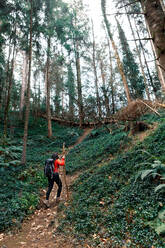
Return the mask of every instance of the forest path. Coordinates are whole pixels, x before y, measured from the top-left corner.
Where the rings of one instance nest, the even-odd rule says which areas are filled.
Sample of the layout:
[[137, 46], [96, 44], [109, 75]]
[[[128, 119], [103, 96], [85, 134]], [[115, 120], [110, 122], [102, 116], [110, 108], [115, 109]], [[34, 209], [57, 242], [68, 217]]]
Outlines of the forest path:
[[[42, 205], [41, 209], [36, 210], [34, 214], [30, 216], [23, 222], [21, 231], [17, 233], [12, 233], [7, 235], [2, 233], [0, 236], [0, 248], [83, 248], [93, 248], [88, 245], [88, 239], [85, 246], [78, 243], [76, 239], [73, 237], [72, 233], [66, 236], [62, 233], [56, 232], [57, 227], [59, 226], [61, 217], [63, 217], [63, 211], [60, 212], [59, 205], [55, 203], [55, 199], [57, 190], [57, 188], [55, 184], [51, 194], [50, 201], [51, 206], [47, 209]], [[141, 142], [157, 128], [156, 122], [151, 129], [143, 132], [138, 133], [132, 137], [132, 141], [129, 145], [123, 152], [125, 152], [136, 144], [136, 143]], [[69, 194], [71, 198], [71, 191], [70, 187], [75, 180], [79, 175], [79, 173], [75, 173], [73, 176], [67, 175], [67, 182], [69, 190]], [[85, 138], [93, 129], [85, 129], [83, 135], [79, 137], [77, 141], [74, 146], [69, 147], [68, 150], [72, 149], [76, 145], [80, 144]], [[68, 204], [69, 204], [66, 200], [66, 190], [63, 177], [62, 175], [61, 177], [63, 184], [63, 188], [61, 196], [62, 200], [67, 209]], [[46, 191], [42, 189], [41, 203], [45, 196]], [[115, 159], [110, 157], [109, 157], [108, 160]], [[108, 162], [106, 160], [103, 164]]]
[[[3, 233], [0, 234], [0, 248], [77, 248], [81, 247], [76, 242], [70, 234], [70, 238], [66, 237], [62, 234], [55, 234], [55, 232], [60, 223], [59, 222], [62, 213], [59, 210], [59, 204], [55, 203], [57, 188], [56, 184], [54, 184], [54, 187], [51, 193], [50, 198], [50, 208], [46, 208], [46, 207], [43, 203], [45, 196], [46, 190], [41, 190], [41, 197], [39, 209], [37, 210], [23, 222], [22, 226], [20, 231], [13, 231], [7, 234]], [[72, 149], [75, 146], [81, 143], [92, 130], [93, 129], [87, 128], [74, 145], [68, 148], [68, 150]], [[71, 195], [70, 187], [75, 180], [79, 175], [79, 173], [75, 173], [74, 175], [67, 175], [67, 178], [66, 178], [69, 190], [69, 195]], [[68, 203], [66, 200], [66, 189], [64, 181], [63, 175], [61, 175], [63, 185], [63, 189], [61, 195], [61, 203], [62, 201], [67, 208]]]

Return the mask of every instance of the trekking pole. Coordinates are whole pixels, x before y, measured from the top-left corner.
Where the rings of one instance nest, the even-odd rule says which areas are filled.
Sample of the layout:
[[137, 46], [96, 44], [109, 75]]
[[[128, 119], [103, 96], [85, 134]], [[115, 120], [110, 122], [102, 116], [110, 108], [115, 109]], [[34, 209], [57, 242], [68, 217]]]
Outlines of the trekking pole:
[[[69, 198], [69, 194], [68, 187], [66, 179], [66, 169], [64, 164], [63, 168], [63, 172], [64, 180], [66, 189], [67, 197], [67, 201]], [[63, 155], [65, 155], [65, 143], [63, 143]]]

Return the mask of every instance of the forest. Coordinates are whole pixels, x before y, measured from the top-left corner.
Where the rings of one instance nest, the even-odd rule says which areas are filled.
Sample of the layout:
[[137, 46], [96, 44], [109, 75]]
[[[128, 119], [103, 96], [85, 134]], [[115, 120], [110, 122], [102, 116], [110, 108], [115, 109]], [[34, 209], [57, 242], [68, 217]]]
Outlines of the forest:
[[[165, 143], [165, 0], [16, 0], [0, 0], [0, 7], [0, 248], [62, 248], [129, 248], [165, 248], [165, 157], [164, 153]], [[50, 208], [45, 207], [44, 202], [48, 181], [44, 174], [45, 160], [51, 157], [54, 152], [65, 156], [65, 165], [60, 172], [62, 183], [62, 195], [59, 204], [55, 202], [57, 187], [55, 184], [50, 197]]]

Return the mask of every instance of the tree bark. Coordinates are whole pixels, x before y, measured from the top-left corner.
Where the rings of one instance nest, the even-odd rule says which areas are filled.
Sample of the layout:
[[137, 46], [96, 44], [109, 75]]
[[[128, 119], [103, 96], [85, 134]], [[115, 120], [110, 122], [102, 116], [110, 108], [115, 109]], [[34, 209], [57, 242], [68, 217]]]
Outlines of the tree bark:
[[[11, 52], [12, 47], [11, 49], [11, 43], [10, 45], [11, 41], [11, 37], [10, 39], [9, 45], [8, 56], [7, 63], [5, 73], [5, 77], [4, 84], [2, 86], [0, 93], [0, 105], [2, 109], [3, 105], [3, 99], [6, 99], [7, 91], [7, 86], [9, 82], [9, 75], [10, 61], [10, 57], [12, 50]], [[4, 93], [4, 97], [3, 95]]]
[[[75, 91], [74, 80], [74, 74], [73, 74], [71, 62], [68, 66], [68, 87], [69, 103], [69, 118], [72, 119], [74, 118], [74, 95]], [[62, 100], [63, 102], [63, 98], [62, 96]]]
[[157, 97], [157, 93], [156, 95], [157, 90], [155, 86], [154, 85], [152, 77], [150, 71], [150, 69], [149, 69], [146, 57], [144, 50], [143, 45], [141, 41], [139, 31], [138, 31], [136, 23], [135, 22], [135, 27], [137, 35], [138, 35], [139, 41], [142, 51], [142, 52], [144, 59], [145, 65], [147, 70], [151, 85], [153, 89], [153, 92], [155, 96], [156, 99]]
[[[140, 3], [141, 1], [142, 8], [145, 13], [145, 18], [149, 28], [157, 56], [158, 61], [159, 63], [158, 65], [162, 68], [164, 68], [162, 73], [165, 75], [165, 33], [164, 31], [165, 23], [164, 21], [165, 17], [160, 0], [141, 0]], [[163, 83], [162, 88], [163, 93], [165, 93], [165, 86]]]
[[[10, 102], [11, 92], [13, 81], [13, 75], [14, 67], [15, 51], [15, 47], [16, 45], [14, 41], [14, 43], [13, 52], [11, 64], [11, 70], [9, 76], [9, 80], [7, 92], [7, 99], [4, 112], [4, 137], [8, 136], [7, 135], [7, 129], [8, 115]], [[9, 71], [9, 68], [8, 69]]]
[[160, 3], [164, 12], [165, 12], [165, 4], [164, 0], [160, 0]]
[[47, 115], [48, 129], [48, 137], [51, 138], [52, 136], [52, 132], [51, 117], [50, 102], [50, 80], [49, 76], [50, 64], [50, 37], [48, 37], [47, 46], [47, 61], [46, 65], [47, 63], [46, 68], [46, 88], [47, 92], [46, 97]]
[[158, 75], [162, 89], [165, 87], [165, 75], [163, 70], [159, 65], [159, 63], [157, 59], [158, 56], [155, 48], [153, 43], [153, 39], [152, 41], [150, 30], [147, 22], [145, 18], [147, 30], [150, 38], [150, 41], [153, 52], [155, 59], [155, 63], [156, 69], [158, 73]]
[[150, 100], [150, 95], [147, 83], [147, 81], [144, 70], [142, 61], [141, 56], [137, 43], [133, 27], [131, 22], [130, 17], [127, 13], [127, 9], [125, 6], [125, 9], [128, 21], [131, 29], [132, 35], [135, 41], [136, 50], [137, 52], [140, 64], [140, 68], [143, 76], [144, 82], [146, 93], [148, 100]]
[[23, 151], [21, 161], [22, 164], [25, 164], [26, 162], [26, 153], [27, 145], [28, 127], [29, 120], [30, 104], [30, 93], [31, 75], [31, 70], [32, 52], [32, 15], [33, 11], [32, 0], [30, 0], [30, 4], [31, 8], [30, 11], [30, 32], [29, 49], [29, 63], [28, 80], [27, 88], [26, 103], [25, 120], [24, 129], [23, 146]]
[[126, 77], [124, 73], [123, 65], [122, 65], [119, 55], [116, 44], [115, 43], [113, 39], [112, 33], [111, 33], [110, 29], [110, 25], [108, 20], [106, 14], [105, 8], [106, 0], [101, 0], [101, 5], [104, 19], [105, 25], [107, 29], [108, 35], [111, 41], [113, 49], [114, 49], [115, 56], [116, 58], [119, 71], [120, 74], [122, 79], [125, 91], [125, 92], [127, 99], [128, 103], [132, 102], [131, 101], [131, 98], [130, 93], [127, 82]]
[[110, 68], [110, 80], [109, 82], [111, 90], [112, 102], [112, 112], [114, 115], [115, 111], [115, 106], [114, 91], [114, 83], [113, 72], [112, 57], [110, 46], [110, 43], [108, 37], [107, 38], [108, 44], [109, 54]]
[[103, 66], [103, 62], [101, 58], [100, 59], [100, 65], [101, 75], [103, 86], [103, 92], [105, 105], [106, 113], [106, 117], [109, 117], [110, 116], [110, 112], [109, 101], [106, 90], [105, 77], [104, 69]]
[[92, 53], [93, 57], [92, 55], [93, 61], [93, 66], [95, 81], [95, 85], [96, 99], [98, 111], [99, 117], [100, 119], [102, 115], [101, 110], [101, 106], [99, 94], [98, 85], [98, 79], [96, 65], [96, 48], [94, 35], [93, 20], [92, 22], [92, 31], [93, 41], [92, 45], [93, 49], [93, 55]]
[[23, 59], [22, 77], [21, 93], [20, 104], [20, 119], [24, 118], [23, 117], [22, 115], [23, 109], [25, 102], [24, 97], [25, 99], [25, 92], [27, 88], [27, 84], [28, 70], [28, 54], [24, 51], [22, 51]]
[[79, 116], [79, 123], [80, 127], [82, 127], [84, 122], [84, 114], [83, 107], [82, 92], [81, 76], [80, 62], [79, 47], [76, 41], [76, 45], [75, 49], [76, 48], [75, 52], [76, 60], [76, 66], [77, 80], [77, 84], [78, 96], [78, 100]]

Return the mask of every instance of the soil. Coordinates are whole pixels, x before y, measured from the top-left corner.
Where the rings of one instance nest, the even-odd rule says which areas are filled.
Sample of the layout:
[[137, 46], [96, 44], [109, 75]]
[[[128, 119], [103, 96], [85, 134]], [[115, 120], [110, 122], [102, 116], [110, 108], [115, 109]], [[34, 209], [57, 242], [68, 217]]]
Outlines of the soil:
[[[21, 230], [13, 230], [7, 233], [0, 233], [0, 248], [77, 248], [82, 247], [77, 242], [71, 235], [66, 237], [64, 234], [57, 233], [56, 230], [59, 225], [59, 220], [61, 216], [61, 211], [59, 214], [59, 203], [56, 203], [55, 198], [56, 200], [57, 187], [55, 184], [50, 196], [50, 206], [51, 207], [47, 208], [43, 201], [45, 198], [46, 190], [41, 190], [41, 196], [40, 203], [37, 210], [22, 223]], [[64, 178], [60, 170], [60, 175], [63, 185], [63, 189], [61, 194], [61, 198], [60, 202], [62, 202], [67, 208], [68, 202], [65, 185]], [[70, 187], [75, 180], [79, 176], [79, 172], [71, 176], [69, 175], [66, 176], [67, 183], [69, 190], [69, 199], [71, 196]], [[75, 146], [81, 143], [85, 138], [91, 131], [92, 129], [88, 128], [85, 129], [83, 134], [77, 141], [75, 145], [69, 148], [69, 150]]]
[[[14, 232], [12, 231], [8, 233], [0, 233], [0, 248], [81, 248], [90, 247], [87, 243], [85, 247], [78, 243], [71, 234], [66, 236], [56, 231], [56, 230], [59, 225], [60, 218], [63, 213], [59, 211], [59, 203], [56, 203], [55, 200], [57, 189], [56, 184], [51, 192], [50, 201], [50, 208], [48, 208], [44, 205], [43, 201], [45, 198], [46, 189], [41, 191], [41, 198], [40, 202], [39, 209], [35, 211], [33, 215], [29, 216], [23, 223], [21, 229]], [[142, 141], [158, 126], [155, 124], [152, 129], [136, 134], [133, 139], [132, 144], [133, 145], [139, 141], [143, 142]], [[67, 178], [66, 178], [69, 190], [69, 197], [71, 200], [71, 191], [70, 187], [75, 180], [79, 176], [79, 172], [71, 176], [67, 174]], [[61, 175], [62, 182], [63, 184], [63, 188], [61, 196], [61, 201], [66, 207], [70, 203], [67, 200], [66, 190], [63, 176]], [[80, 144], [91, 131], [93, 129], [87, 128], [89, 129], [85, 129], [83, 134], [78, 140], [75, 145], [69, 148], [69, 150], [73, 148], [76, 145]], [[110, 161], [113, 158], [109, 158]]]

